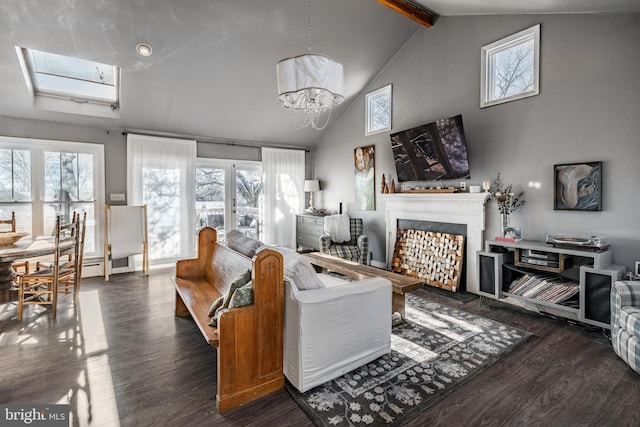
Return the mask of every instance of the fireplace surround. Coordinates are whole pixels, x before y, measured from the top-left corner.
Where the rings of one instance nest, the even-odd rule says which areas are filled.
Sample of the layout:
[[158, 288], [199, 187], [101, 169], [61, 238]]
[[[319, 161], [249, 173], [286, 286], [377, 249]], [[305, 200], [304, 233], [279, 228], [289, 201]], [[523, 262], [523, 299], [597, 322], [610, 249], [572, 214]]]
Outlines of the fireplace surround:
[[391, 268], [394, 246], [397, 238], [398, 220], [426, 221], [447, 224], [459, 224], [466, 225], [465, 257], [466, 263], [466, 291], [477, 294], [479, 289], [477, 261], [475, 253], [483, 248], [485, 224], [485, 206], [489, 197], [489, 193], [434, 193], [416, 194], [396, 193], [382, 196], [385, 206], [386, 244], [386, 256], [387, 268]]

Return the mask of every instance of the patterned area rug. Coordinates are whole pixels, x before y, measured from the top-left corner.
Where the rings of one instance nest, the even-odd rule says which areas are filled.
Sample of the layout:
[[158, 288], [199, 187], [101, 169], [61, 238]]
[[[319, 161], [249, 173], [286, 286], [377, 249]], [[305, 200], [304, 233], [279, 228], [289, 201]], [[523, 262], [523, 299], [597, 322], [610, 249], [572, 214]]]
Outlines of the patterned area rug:
[[529, 333], [482, 317], [448, 307], [407, 293], [407, 323], [393, 328], [391, 353], [345, 375], [301, 394], [287, 383], [288, 391], [317, 426], [400, 425], [410, 420], [529, 339]]

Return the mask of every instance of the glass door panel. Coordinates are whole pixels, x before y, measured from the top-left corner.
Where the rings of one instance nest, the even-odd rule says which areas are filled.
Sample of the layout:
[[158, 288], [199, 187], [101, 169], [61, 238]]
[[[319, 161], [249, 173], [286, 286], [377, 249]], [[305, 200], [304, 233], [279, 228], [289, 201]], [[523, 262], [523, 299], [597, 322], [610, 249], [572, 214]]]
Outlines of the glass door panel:
[[245, 168], [237, 167], [235, 175], [236, 181], [235, 209], [236, 217], [236, 228], [246, 235], [259, 240], [261, 236], [261, 232], [262, 218], [260, 206], [263, 198], [263, 187], [261, 170], [256, 168]]
[[212, 167], [200, 167], [196, 169], [196, 235], [204, 227], [208, 226], [216, 229], [219, 242], [223, 241], [225, 236], [225, 169]]
[[179, 258], [181, 253], [180, 246], [181, 241], [180, 236], [180, 169], [173, 169], [144, 167], [142, 175], [143, 183], [143, 202], [148, 206], [148, 216], [147, 220], [148, 234], [149, 259], [153, 265], [161, 264]]

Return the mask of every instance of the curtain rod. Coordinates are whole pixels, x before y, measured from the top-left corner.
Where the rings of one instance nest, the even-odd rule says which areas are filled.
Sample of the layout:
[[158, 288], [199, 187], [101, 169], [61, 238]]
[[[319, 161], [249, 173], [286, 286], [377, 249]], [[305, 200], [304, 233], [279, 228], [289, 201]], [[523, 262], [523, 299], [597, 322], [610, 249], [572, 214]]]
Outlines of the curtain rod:
[[[129, 133], [147, 136], [165, 137], [169, 138], [190, 139], [205, 143], [253, 148], [260, 148], [265, 147], [269, 148], [292, 149], [301, 149], [306, 152], [310, 152], [312, 148], [306, 147], [301, 147], [297, 146], [266, 143], [261, 143], [248, 141], [216, 138], [209, 138], [186, 134], [163, 132], [158, 132], [130, 129], [122, 129], [122, 135], [125, 136]], [[107, 133], [111, 132], [107, 129]]]

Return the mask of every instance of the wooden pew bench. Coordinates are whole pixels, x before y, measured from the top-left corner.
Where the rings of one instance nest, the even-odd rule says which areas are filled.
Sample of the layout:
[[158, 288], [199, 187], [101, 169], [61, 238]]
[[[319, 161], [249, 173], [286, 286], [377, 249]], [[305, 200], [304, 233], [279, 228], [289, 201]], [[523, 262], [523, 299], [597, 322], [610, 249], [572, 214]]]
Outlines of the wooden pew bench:
[[[206, 227], [199, 232], [198, 258], [178, 261], [176, 265], [176, 276], [174, 280], [176, 292], [175, 315], [179, 317], [192, 317], [208, 344], [217, 349], [217, 394], [216, 399], [218, 411], [223, 412], [280, 389], [284, 388], [283, 361], [283, 339], [284, 305], [283, 260], [281, 254], [271, 250], [263, 250], [252, 259], [247, 258], [237, 252], [217, 243], [216, 230]], [[252, 269], [253, 291], [253, 305], [223, 310], [219, 318], [217, 328], [210, 326], [209, 308], [214, 300], [227, 292], [233, 279], [248, 269]]]

